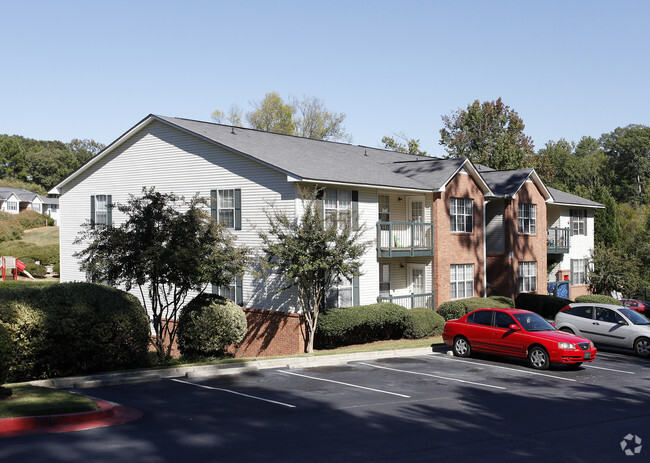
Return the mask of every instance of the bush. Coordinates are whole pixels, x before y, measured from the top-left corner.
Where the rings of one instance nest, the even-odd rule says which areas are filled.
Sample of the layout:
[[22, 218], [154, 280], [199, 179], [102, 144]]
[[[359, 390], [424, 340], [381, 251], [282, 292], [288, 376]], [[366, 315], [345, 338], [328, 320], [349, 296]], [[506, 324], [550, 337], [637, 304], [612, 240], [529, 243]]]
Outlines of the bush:
[[30, 273], [33, 277], [38, 278], [42, 278], [46, 276], [47, 272], [45, 267], [44, 266], [33, 263], [30, 263], [26, 264], [25, 270]]
[[11, 338], [11, 334], [8, 328], [4, 324], [0, 323], [0, 387], [6, 382], [9, 372], [9, 368], [12, 352]]
[[102, 371], [140, 367], [146, 365], [149, 340], [149, 323], [147, 315], [137, 298], [123, 291], [106, 286], [84, 283], [41, 284], [23, 284], [3, 285], [0, 294], [0, 319], [11, 332], [13, 352], [9, 366], [9, 378], [14, 381], [22, 381], [40, 378], [94, 373]]
[[32, 210], [25, 210], [16, 215], [17, 219], [23, 230], [25, 230], [47, 226], [54, 226], [54, 220], [50, 217], [37, 212]]
[[610, 296], [604, 295], [594, 294], [589, 295], [585, 295], [579, 296], [575, 299], [575, 302], [584, 303], [593, 303], [610, 304], [622, 306], [622, 302]]
[[240, 342], [244, 339], [247, 329], [247, 322], [245, 314], [241, 307], [229, 300], [219, 296], [204, 293], [190, 301], [181, 311], [178, 321], [178, 344], [181, 354], [185, 357], [198, 357], [223, 356], [226, 347]]
[[407, 312], [409, 316], [407, 319], [406, 326], [404, 332], [404, 337], [411, 339], [420, 339], [433, 336], [437, 336], [441, 334], [444, 328], [445, 321], [443, 317], [431, 309], [425, 308], [414, 308]]
[[466, 308], [466, 313], [470, 312], [477, 309], [488, 308], [509, 308], [514, 307], [514, 301], [510, 300], [512, 303], [512, 305], [499, 299], [497, 295], [497, 297], [487, 297], [489, 298], [477, 297], [469, 298], [457, 300], [456, 301], [464, 304]]
[[7, 256], [14, 256], [25, 263], [39, 261], [41, 265], [52, 265], [59, 262], [59, 245], [50, 245], [40, 246], [35, 244], [22, 241], [10, 241], [8, 242], [0, 243], [0, 254]]
[[4, 241], [19, 240], [23, 237], [24, 230], [18, 222], [9, 218], [5, 218], [5, 216], [10, 216], [12, 214], [0, 213], [0, 241]]
[[449, 301], [442, 304], [438, 307], [437, 313], [443, 317], [446, 321], [454, 319], [458, 319], [467, 313], [467, 308], [463, 302], [457, 301]]
[[407, 326], [409, 316], [408, 309], [392, 303], [378, 303], [369, 305], [344, 308], [334, 308], [325, 310], [320, 314], [314, 340], [314, 347], [318, 349], [326, 349], [355, 344], [363, 344], [380, 340], [401, 339]]
[[60, 273], [60, 263], [55, 263], [52, 270], [52, 274], [57, 275], [61, 274]]
[[515, 300], [516, 308], [527, 310], [537, 313], [547, 319], [553, 319], [558, 312], [572, 302], [571, 300], [548, 295], [542, 295], [530, 293], [520, 293]]
[[503, 304], [505, 304], [506, 307], [511, 308], [515, 308], [515, 301], [511, 298], [504, 296], [491, 296], [487, 299], [493, 299], [491, 300], [497, 301]]

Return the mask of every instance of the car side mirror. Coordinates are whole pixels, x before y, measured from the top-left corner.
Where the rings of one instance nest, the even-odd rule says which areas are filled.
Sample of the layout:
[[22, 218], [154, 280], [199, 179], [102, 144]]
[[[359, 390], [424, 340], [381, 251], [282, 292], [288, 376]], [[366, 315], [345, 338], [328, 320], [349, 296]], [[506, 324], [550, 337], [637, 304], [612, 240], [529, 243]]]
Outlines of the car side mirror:
[[519, 329], [518, 325], [514, 324], [512, 324], [509, 326], [509, 330], [514, 331], [518, 331]]
[[622, 325], [627, 325], [629, 324], [625, 321], [623, 320], [619, 320], [618, 319], [617, 324]]

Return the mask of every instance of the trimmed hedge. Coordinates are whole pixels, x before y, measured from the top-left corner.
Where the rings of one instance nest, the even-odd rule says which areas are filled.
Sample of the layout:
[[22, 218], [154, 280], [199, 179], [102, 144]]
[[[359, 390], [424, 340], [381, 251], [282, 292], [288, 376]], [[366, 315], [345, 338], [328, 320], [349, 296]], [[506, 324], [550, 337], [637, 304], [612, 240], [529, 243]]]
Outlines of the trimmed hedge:
[[442, 304], [438, 307], [437, 313], [443, 317], [446, 321], [459, 318], [463, 316], [467, 313], [467, 307], [462, 302], [458, 301], [449, 301]]
[[59, 262], [59, 245], [50, 245], [40, 246], [35, 244], [22, 241], [10, 241], [8, 242], [0, 243], [0, 254], [7, 256], [14, 256], [25, 263], [31, 262], [40, 261], [40, 265], [52, 265]]
[[404, 332], [404, 337], [411, 339], [420, 339], [433, 336], [437, 336], [441, 334], [444, 328], [445, 321], [443, 317], [431, 309], [425, 308], [414, 308], [407, 312], [409, 316], [406, 321], [406, 326]]
[[520, 293], [515, 300], [516, 308], [521, 309], [528, 310], [536, 313], [547, 319], [553, 319], [558, 312], [569, 304], [574, 301], [571, 300], [548, 295], [544, 295], [529, 293]]
[[319, 349], [326, 349], [355, 344], [363, 344], [380, 340], [399, 339], [403, 337], [409, 315], [407, 309], [394, 303], [378, 303], [369, 305], [344, 308], [334, 308], [323, 311], [319, 316], [314, 342], [314, 348]]
[[595, 294], [586, 295], [578, 296], [575, 300], [575, 302], [584, 303], [595, 303], [610, 304], [622, 306], [622, 302], [610, 296], [604, 295]]
[[138, 299], [128, 293], [111, 287], [87, 283], [31, 284], [2, 285], [0, 293], [0, 319], [11, 332], [13, 354], [9, 363], [9, 380], [22, 381], [41, 378], [95, 373], [102, 371], [141, 367], [147, 365], [147, 355], [150, 337], [148, 317]]
[[505, 304], [506, 307], [511, 308], [515, 308], [515, 301], [511, 298], [504, 296], [491, 296], [487, 299], [491, 299], [498, 302]]
[[25, 270], [30, 273], [33, 277], [38, 278], [42, 278], [46, 276], [47, 272], [45, 267], [44, 266], [33, 263], [26, 263]]
[[185, 357], [200, 357], [223, 356], [227, 346], [241, 342], [245, 337], [247, 330], [247, 320], [243, 309], [232, 301], [216, 295], [203, 293], [192, 300], [182, 309], [178, 321], [178, 344], [181, 354]]
[[12, 355], [11, 334], [8, 328], [2, 323], [0, 323], [0, 387], [6, 382], [9, 372], [9, 367]]

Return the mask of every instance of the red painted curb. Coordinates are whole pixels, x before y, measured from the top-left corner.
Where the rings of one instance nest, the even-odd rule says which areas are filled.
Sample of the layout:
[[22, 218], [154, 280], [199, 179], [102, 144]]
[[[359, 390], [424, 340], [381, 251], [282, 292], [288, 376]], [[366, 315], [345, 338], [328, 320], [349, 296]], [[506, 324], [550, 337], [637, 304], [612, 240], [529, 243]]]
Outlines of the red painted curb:
[[40, 433], [66, 432], [120, 424], [138, 419], [143, 415], [141, 411], [98, 399], [92, 399], [99, 405], [99, 409], [94, 411], [68, 414], [10, 418], [0, 419], [0, 437], [14, 436], [23, 434]]

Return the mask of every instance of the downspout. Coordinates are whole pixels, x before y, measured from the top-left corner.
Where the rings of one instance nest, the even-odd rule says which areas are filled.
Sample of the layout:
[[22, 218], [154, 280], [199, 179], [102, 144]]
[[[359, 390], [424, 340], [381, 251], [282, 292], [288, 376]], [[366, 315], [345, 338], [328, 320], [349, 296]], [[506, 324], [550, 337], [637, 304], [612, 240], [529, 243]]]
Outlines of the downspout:
[[486, 235], [486, 206], [488, 202], [487, 200], [484, 200], [483, 205], [483, 264], [483, 272], [484, 294], [483, 298], [487, 298], [487, 264]]

